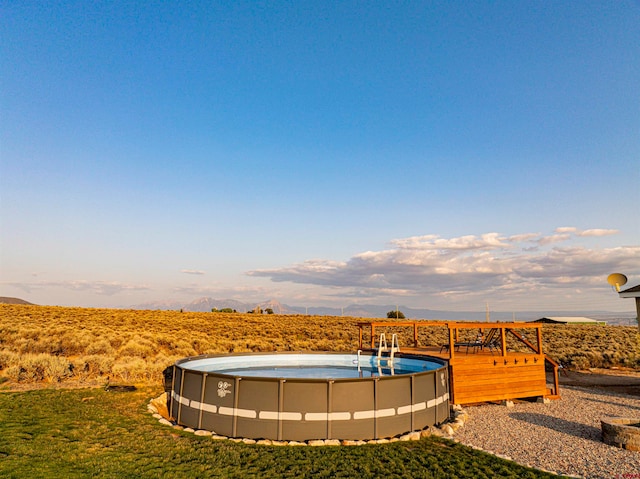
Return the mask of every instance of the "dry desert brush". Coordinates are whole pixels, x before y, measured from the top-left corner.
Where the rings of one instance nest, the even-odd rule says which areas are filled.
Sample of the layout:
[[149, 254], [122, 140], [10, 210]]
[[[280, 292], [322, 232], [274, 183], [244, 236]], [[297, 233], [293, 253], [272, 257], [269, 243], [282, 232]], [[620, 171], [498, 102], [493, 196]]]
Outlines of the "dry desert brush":
[[[160, 383], [163, 369], [182, 357], [205, 354], [283, 351], [354, 351], [358, 345], [358, 323], [362, 318], [294, 315], [266, 315], [231, 313], [184, 313], [168, 311], [100, 309], [1, 304], [0, 309], [0, 377], [10, 385], [36, 386], [44, 384], [63, 384], [96, 385], [109, 380], [131, 383]], [[619, 326], [545, 325], [543, 329], [545, 352], [568, 367], [577, 368], [622, 366], [640, 369], [640, 348], [636, 328]], [[426, 346], [446, 343], [446, 326], [421, 329], [419, 341]], [[410, 344], [412, 340], [410, 332], [401, 330], [400, 344]], [[365, 345], [371, 339], [365, 336]]]

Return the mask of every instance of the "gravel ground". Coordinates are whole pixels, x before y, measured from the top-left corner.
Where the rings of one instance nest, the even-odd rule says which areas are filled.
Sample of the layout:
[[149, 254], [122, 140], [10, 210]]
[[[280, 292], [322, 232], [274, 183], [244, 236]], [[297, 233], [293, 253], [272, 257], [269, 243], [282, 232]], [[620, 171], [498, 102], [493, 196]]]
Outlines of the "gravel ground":
[[464, 408], [469, 417], [464, 426], [455, 433], [455, 438], [465, 445], [474, 446], [493, 453], [507, 456], [518, 463], [566, 475], [594, 478], [640, 479], [640, 452], [628, 451], [602, 443], [600, 418], [607, 416], [640, 417], [640, 399], [634, 396], [608, 393], [604, 391], [565, 386], [561, 391], [562, 399], [553, 401], [548, 404], [523, 402], [517, 402], [512, 409], [502, 405], [488, 404]]

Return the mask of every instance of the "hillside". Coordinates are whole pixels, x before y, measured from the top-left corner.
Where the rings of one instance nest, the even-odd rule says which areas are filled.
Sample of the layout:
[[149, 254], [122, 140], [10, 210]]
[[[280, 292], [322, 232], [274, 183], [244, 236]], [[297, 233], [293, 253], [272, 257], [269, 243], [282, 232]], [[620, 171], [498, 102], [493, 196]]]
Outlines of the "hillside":
[[21, 299], [12, 297], [0, 297], [0, 304], [5, 304], [26, 305], [32, 305], [34, 304]]
[[[32, 385], [61, 382], [88, 385], [104, 382], [107, 377], [118, 381], [142, 383], [159, 383], [162, 370], [180, 358], [203, 354], [261, 351], [354, 351], [358, 343], [358, 322], [363, 319], [357, 317], [264, 315], [233, 313], [199, 313], [193, 312], [73, 308], [2, 304], [0, 308], [0, 381], [7, 381], [13, 385]], [[618, 366], [640, 368], [640, 348], [637, 328], [621, 326], [545, 325], [543, 329], [545, 352], [568, 367], [577, 369]], [[438, 327], [421, 330], [419, 341], [423, 345], [440, 345], [446, 342], [446, 329]], [[400, 337], [401, 344], [409, 344], [408, 334]]]

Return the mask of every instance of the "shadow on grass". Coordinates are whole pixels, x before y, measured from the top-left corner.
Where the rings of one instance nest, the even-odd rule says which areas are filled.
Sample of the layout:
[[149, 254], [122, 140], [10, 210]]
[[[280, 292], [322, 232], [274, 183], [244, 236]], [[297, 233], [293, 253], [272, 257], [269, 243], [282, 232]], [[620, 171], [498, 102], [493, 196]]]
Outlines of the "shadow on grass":
[[534, 425], [543, 427], [577, 437], [582, 438], [596, 442], [601, 443], [601, 430], [595, 427], [586, 425], [578, 422], [570, 421], [543, 414], [533, 413], [516, 412], [508, 415], [514, 419], [529, 423]]

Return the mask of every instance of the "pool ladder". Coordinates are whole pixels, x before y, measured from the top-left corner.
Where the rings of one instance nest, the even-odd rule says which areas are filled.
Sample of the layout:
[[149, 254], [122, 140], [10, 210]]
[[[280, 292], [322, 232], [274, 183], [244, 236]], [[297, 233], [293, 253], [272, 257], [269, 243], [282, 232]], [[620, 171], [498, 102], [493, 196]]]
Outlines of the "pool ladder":
[[[400, 352], [398, 337], [396, 333], [393, 334], [391, 340], [391, 346], [389, 347], [387, 343], [385, 333], [381, 333], [380, 335], [377, 352], [377, 359], [378, 367], [380, 367], [382, 362], [386, 361], [387, 366], [392, 368], [393, 366], [394, 356], [396, 352]], [[386, 357], [383, 356], [383, 353], [388, 353], [390, 354]]]

